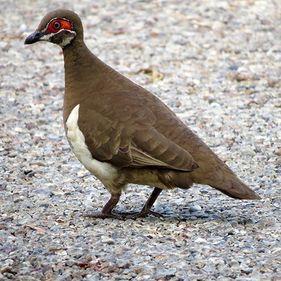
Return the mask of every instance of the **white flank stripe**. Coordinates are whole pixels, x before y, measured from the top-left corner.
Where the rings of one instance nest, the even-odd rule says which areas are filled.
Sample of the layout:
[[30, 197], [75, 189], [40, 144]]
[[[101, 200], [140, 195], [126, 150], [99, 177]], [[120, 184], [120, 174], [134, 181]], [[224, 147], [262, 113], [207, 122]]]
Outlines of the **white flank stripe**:
[[93, 158], [85, 142], [85, 138], [78, 125], [79, 113], [79, 109], [80, 105], [79, 104], [74, 107], [68, 118], [66, 123], [67, 131], [67, 137], [72, 147], [73, 152], [82, 164], [93, 174], [103, 182], [111, 182], [118, 177], [117, 169], [109, 163], [101, 162]]

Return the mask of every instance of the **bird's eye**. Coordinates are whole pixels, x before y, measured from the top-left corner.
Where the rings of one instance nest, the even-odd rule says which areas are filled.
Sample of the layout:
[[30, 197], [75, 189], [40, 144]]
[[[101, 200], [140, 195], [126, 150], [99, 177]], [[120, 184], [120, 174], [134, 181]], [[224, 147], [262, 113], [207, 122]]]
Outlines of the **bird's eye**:
[[58, 18], [54, 18], [56, 19], [51, 20], [47, 27], [47, 32], [50, 33], [56, 33], [60, 31], [62, 29], [68, 30], [72, 30], [72, 25], [69, 20]]
[[57, 30], [60, 29], [61, 25], [62, 24], [58, 21], [55, 21], [53, 25], [53, 28]]

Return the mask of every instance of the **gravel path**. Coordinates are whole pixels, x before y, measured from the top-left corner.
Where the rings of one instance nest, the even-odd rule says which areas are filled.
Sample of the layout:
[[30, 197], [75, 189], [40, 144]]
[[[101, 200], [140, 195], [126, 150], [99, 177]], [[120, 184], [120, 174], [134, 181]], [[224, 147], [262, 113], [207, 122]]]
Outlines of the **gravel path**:
[[[84, 23], [87, 44], [100, 58], [160, 97], [195, 131], [255, 190], [264, 198], [258, 202], [246, 202], [236, 201], [208, 187], [196, 186], [187, 191], [178, 190], [162, 193], [154, 208], [165, 215], [163, 219], [155, 218], [122, 221], [92, 219], [81, 216], [84, 212], [101, 208], [109, 195], [100, 183], [88, 173], [74, 157], [64, 136], [62, 123], [63, 73], [63, 59], [59, 48], [49, 44], [23, 45], [24, 37], [34, 29], [46, 12], [68, 1], [23, 1], [0, 0], [1, 9], [0, 26], [0, 114], [1, 118], [0, 137], [0, 280], [43, 280], [47, 281], [90, 280], [256, 280], [281, 280], [281, 179], [281, 81], [281, 2], [277, 0], [205, 1], [159, 0], [155, 1], [81, 0], [69, 7], [80, 14]], [[118, 208], [123, 211], [139, 210], [151, 191], [148, 187], [131, 186], [123, 196]]]

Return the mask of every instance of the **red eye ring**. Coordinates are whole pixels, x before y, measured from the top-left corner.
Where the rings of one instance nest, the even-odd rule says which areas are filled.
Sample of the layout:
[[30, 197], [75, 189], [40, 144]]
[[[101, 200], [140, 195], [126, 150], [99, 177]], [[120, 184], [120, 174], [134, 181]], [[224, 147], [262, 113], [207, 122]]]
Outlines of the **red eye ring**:
[[47, 32], [50, 33], [56, 33], [62, 29], [71, 30], [73, 29], [71, 22], [66, 19], [56, 18], [58, 19], [54, 19], [51, 21], [50, 22], [47, 27]]

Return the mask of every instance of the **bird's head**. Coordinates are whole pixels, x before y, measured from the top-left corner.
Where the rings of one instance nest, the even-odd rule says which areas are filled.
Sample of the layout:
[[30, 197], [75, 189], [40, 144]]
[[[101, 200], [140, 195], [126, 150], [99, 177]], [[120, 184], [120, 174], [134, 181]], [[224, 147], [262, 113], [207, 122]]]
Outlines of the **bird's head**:
[[32, 44], [39, 41], [46, 41], [51, 42], [60, 46], [63, 48], [71, 43], [75, 40], [83, 40], [83, 29], [81, 21], [78, 15], [72, 11], [68, 10], [61, 9], [50, 12], [44, 16], [35, 32], [29, 35], [25, 40], [24, 44]]

